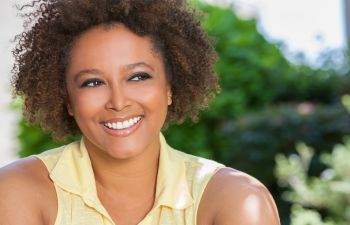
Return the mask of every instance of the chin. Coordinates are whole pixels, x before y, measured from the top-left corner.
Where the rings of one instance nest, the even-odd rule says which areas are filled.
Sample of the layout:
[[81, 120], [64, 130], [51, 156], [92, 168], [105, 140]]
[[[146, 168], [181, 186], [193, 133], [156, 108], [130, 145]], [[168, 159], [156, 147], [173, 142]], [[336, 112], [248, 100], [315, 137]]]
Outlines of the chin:
[[137, 151], [134, 149], [110, 149], [107, 154], [112, 158], [118, 160], [124, 160], [133, 158], [141, 154], [141, 151]]
[[114, 159], [121, 159], [119, 160], [126, 159], [136, 157], [146, 151], [147, 151], [147, 144], [142, 144], [142, 139], [137, 142], [135, 140], [131, 141], [126, 141], [126, 140], [123, 142], [119, 141], [116, 143], [111, 143], [107, 145], [103, 146], [105, 147], [100, 150], [104, 150], [107, 155]]

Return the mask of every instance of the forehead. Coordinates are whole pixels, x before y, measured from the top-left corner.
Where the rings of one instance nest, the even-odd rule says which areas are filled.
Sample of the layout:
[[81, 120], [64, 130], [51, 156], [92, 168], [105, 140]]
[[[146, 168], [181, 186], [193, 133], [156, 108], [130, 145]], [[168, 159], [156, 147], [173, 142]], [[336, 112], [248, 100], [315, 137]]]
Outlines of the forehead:
[[122, 24], [116, 24], [114, 25], [102, 25], [89, 29], [77, 37], [74, 41], [71, 47], [69, 64], [71, 65], [91, 63], [95, 61], [110, 59], [123, 64], [131, 63], [130, 61], [158, 60], [163, 61], [161, 55], [155, 48], [153, 40], [147, 36], [140, 36], [134, 33]]

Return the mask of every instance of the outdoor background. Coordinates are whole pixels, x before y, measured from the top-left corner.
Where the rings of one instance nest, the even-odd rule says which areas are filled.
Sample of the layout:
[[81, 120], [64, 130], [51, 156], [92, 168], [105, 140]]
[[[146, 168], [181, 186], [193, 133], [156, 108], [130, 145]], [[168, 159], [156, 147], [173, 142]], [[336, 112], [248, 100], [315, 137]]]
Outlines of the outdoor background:
[[[234, 0], [219, 1], [209, 0], [205, 2], [195, 2], [195, 6], [205, 12], [205, 16], [200, 18], [205, 29], [216, 39], [215, 46], [220, 58], [216, 68], [218, 73], [223, 91], [212, 103], [209, 110], [204, 112], [198, 124], [186, 123], [180, 126], [173, 125], [165, 133], [170, 145], [187, 152], [216, 160], [255, 176], [267, 186], [277, 201], [283, 225], [350, 225], [350, 219], [350, 128], [350, 62], [347, 47], [350, 25], [350, 1], [342, 0]], [[21, 1], [3, 0], [0, 3], [0, 124], [0, 167], [18, 158], [39, 152], [63, 144], [50, 141], [50, 136], [36, 127], [28, 126], [22, 119], [20, 109], [20, 100], [13, 104], [9, 82], [12, 60], [11, 53], [13, 46], [10, 39], [21, 30], [21, 23], [13, 4]], [[346, 8], [349, 14], [346, 18]]]

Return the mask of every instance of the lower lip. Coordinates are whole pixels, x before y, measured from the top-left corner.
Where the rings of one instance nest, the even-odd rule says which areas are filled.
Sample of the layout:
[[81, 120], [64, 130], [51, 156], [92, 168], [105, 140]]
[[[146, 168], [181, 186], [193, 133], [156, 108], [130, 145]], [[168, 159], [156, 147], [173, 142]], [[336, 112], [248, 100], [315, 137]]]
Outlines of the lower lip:
[[124, 137], [128, 136], [137, 130], [140, 126], [143, 121], [144, 118], [142, 116], [141, 119], [135, 124], [130, 127], [124, 129], [116, 130], [107, 128], [103, 123], [102, 125], [104, 130], [109, 134], [113, 136], [120, 137]]

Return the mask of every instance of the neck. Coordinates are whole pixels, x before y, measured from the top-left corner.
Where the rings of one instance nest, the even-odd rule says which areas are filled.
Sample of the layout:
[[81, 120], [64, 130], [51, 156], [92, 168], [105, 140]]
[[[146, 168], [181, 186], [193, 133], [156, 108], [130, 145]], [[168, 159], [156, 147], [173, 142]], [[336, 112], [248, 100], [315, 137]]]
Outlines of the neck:
[[155, 193], [160, 151], [160, 143], [157, 142], [137, 156], [127, 159], [115, 159], [103, 153], [95, 151], [88, 151], [90, 156], [91, 161], [95, 177], [97, 188], [114, 196], [132, 196], [136, 198], [145, 197], [147, 192], [148, 198], [151, 194], [154, 198]]

